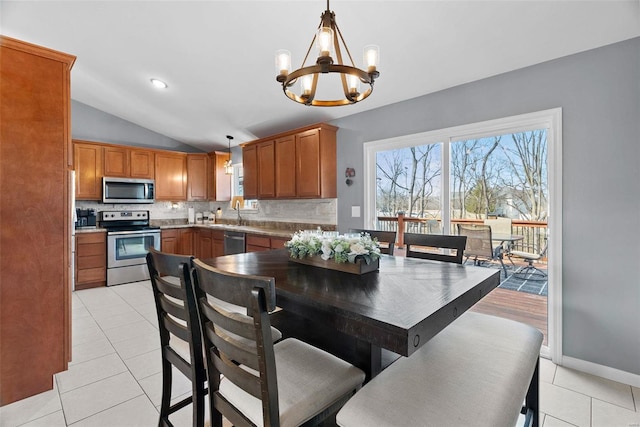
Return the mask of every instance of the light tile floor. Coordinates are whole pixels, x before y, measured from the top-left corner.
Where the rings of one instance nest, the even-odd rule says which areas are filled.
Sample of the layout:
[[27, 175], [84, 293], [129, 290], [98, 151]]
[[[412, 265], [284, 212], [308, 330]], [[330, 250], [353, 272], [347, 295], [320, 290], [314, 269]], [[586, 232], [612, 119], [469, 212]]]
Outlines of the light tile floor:
[[[161, 387], [161, 366], [156, 314], [149, 281], [123, 285], [78, 291], [73, 294], [73, 360], [68, 370], [56, 375], [52, 390], [0, 408], [0, 426], [101, 427], [157, 426]], [[640, 427], [640, 389], [558, 366], [542, 358], [541, 367], [541, 419], [543, 427], [583, 426], [588, 427]], [[185, 397], [190, 391], [189, 381], [176, 371], [173, 394], [176, 399]], [[176, 426], [190, 426], [191, 410], [189, 405], [172, 417]]]

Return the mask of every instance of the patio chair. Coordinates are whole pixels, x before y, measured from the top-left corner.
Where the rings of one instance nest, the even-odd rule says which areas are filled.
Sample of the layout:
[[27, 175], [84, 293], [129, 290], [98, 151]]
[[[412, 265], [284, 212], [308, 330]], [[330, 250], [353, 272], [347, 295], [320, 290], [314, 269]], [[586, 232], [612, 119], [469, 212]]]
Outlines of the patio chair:
[[353, 229], [353, 228], [348, 231], [351, 233], [367, 233], [373, 238], [377, 239], [377, 241], [386, 245], [387, 246], [380, 246], [380, 252], [386, 254], [393, 255], [394, 253], [396, 238], [396, 232], [392, 231], [366, 230], [368, 229]]
[[519, 267], [514, 273], [514, 277], [523, 278], [527, 280], [547, 280], [547, 273], [533, 265], [534, 262], [539, 260], [545, 256], [548, 248], [548, 241], [545, 237], [545, 244], [539, 252], [511, 251], [508, 257], [516, 256], [527, 261], [527, 265]]
[[[462, 264], [463, 255], [467, 239], [467, 236], [459, 236], [432, 234], [404, 233], [404, 242], [406, 245], [406, 257], [426, 259]], [[451, 249], [455, 250], [455, 254], [444, 253], [441, 249]], [[416, 246], [422, 248], [421, 250], [416, 250]], [[431, 248], [434, 248], [438, 251], [433, 251]]]
[[503, 249], [502, 245], [494, 246], [493, 244], [491, 226], [487, 225], [467, 224], [458, 224], [458, 234], [461, 236], [467, 236], [466, 248], [464, 252], [465, 262], [470, 258], [473, 257], [475, 265], [480, 265], [481, 260], [492, 261], [499, 261], [504, 272], [506, 278], [508, 274], [503, 261]]
[[[512, 235], [512, 218], [507, 218], [499, 217], [492, 219], [485, 219], [483, 224], [491, 226], [492, 236], [499, 235]], [[500, 240], [493, 240], [494, 249], [503, 242]], [[504, 251], [508, 253], [511, 249], [510, 245], [513, 243], [507, 243], [507, 247], [503, 247]]]

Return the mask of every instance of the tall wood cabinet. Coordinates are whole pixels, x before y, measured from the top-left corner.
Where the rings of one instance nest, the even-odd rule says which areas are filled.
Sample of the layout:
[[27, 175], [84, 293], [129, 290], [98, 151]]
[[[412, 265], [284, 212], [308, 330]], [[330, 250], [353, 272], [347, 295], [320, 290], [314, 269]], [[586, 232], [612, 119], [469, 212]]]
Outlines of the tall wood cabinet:
[[0, 194], [2, 209], [2, 226], [0, 230], [0, 364], [0, 406], [52, 389], [53, 374], [66, 370], [70, 356], [70, 280], [71, 256], [70, 177], [71, 154], [70, 135], [70, 70], [75, 60], [73, 56], [0, 35]]
[[337, 128], [326, 124], [317, 124], [248, 143], [243, 145], [244, 188], [245, 198], [271, 199], [316, 198], [337, 198], [336, 177], [336, 134]]

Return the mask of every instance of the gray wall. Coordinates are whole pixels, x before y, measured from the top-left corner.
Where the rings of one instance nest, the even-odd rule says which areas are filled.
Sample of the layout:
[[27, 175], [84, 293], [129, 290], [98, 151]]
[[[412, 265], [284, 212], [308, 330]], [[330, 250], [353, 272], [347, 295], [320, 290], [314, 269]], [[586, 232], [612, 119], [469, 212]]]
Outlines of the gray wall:
[[[363, 205], [362, 164], [363, 142], [377, 140], [559, 107], [563, 108], [563, 351], [564, 355], [627, 372], [640, 375], [640, 37], [623, 42], [563, 58], [333, 121], [338, 128], [338, 226], [340, 230], [362, 225], [362, 218], [351, 218], [351, 205]], [[351, 187], [345, 186], [343, 177], [345, 166], [353, 166], [360, 175]]]
[[76, 139], [142, 147], [190, 152], [201, 152], [201, 150], [150, 130], [72, 99], [72, 138]]

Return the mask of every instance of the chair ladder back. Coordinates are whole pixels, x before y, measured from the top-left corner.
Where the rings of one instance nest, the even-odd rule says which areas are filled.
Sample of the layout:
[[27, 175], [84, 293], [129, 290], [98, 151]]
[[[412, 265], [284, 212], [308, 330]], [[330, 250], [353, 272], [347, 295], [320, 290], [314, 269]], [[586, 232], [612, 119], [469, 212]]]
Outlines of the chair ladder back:
[[397, 234], [395, 231], [382, 231], [378, 230], [358, 229], [351, 228], [348, 232], [355, 233], [368, 233], [371, 237], [379, 242], [388, 244], [388, 247], [380, 247], [380, 252], [386, 254], [393, 255], [394, 253], [395, 245]]
[[[406, 245], [406, 257], [425, 259], [462, 264], [462, 261], [467, 240], [467, 236], [459, 236], [432, 234], [404, 233], [404, 242]], [[455, 250], [455, 254], [447, 254], [439, 252], [419, 251], [413, 249], [417, 246], [431, 248]]]
[[[146, 258], [151, 281], [158, 320], [158, 326], [161, 342], [162, 366], [163, 381], [159, 425], [172, 425], [168, 416], [191, 403], [193, 404], [192, 425], [199, 427], [204, 426], [204, 401], [207, 391], [205, 386], [206, 374], [202, 349], [202, 337], [196, 303], [191, 284], [190, 265], [194, 257], [168, 254], [150, 248]], [[172, 365], [192, 381], [192, 395], [171, 405], [171, 391], [173, 380]], [[189, 348], [189, 360], [187, 360], [173, 348], [171, 335], [186, 342]], [[170, 275], [175, 282], [170, 281]]]
[[[264, 426], [279, 426], [279, 411], [275, 360], [269, 312], [269, 305], [275, 307], [275, 279], [268, 277], [232, 274], [209, 266], [196, 259], [194, 263], [193, 278], [193, 286], [199, 305], [207, 359], [210, 368], [208, 372], [211, 397], [215, 409], [236, 425], [251, 425], [243, 414], [223, 397], [219, 389], [219, 376], [223, 375], [226, 380], [262, 401]], [[212, 303], [206, 296], [212, 296], [224, 302], [245, 307], [250, 315], [228, 311]]]
[[[226, 272], [210, 267], [196, 259], [194, 265], [206, 266], [210, 279], [199, 285], [206, 294], [231, 304], [239, 306], [250, 307], [250, 292], [256, 286], [265, 288], [267, 305], [268, 312], [275, 310], [276, 306], [275, 279], [258, 276], [244, 275]], [[253, 279], [260, 277], [261, 281], [257, 282]], [[197, 271], [203, 271], [201, 268]]]

